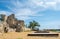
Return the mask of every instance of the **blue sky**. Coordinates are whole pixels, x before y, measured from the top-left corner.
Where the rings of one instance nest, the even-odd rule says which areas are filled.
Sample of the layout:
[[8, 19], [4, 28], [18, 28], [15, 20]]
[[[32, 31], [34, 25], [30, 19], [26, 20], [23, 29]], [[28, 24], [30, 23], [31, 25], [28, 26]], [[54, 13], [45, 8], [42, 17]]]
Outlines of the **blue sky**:
[[20, 20], [24, 20], [28, 25], [28, 22], [34, 20], [40, 23], [41, 26], [40, 29], [59, 29], [60, 27], [60, 0], [0, 0], [0, 14], [6, 14], [7, 16], [13, 13], [14, 13], [16, 18]]

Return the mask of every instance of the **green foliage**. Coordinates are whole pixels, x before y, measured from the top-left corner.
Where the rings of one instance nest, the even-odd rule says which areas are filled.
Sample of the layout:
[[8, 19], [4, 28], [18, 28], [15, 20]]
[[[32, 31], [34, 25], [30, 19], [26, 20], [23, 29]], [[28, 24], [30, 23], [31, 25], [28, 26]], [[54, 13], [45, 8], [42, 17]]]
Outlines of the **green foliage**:
[[39, 23], [33, 20], [32, 22], [29, 22], [29, 26], [27, 26], [33, 30], [35, 29], [33, 28], [37, 27], [35, 26], [40, 27]]
[[0, 14], [0, 21], [4, 21], [4, 16], [6, 15]]
[[51, 31], [55, 32], [59, 30], [51, 30]]

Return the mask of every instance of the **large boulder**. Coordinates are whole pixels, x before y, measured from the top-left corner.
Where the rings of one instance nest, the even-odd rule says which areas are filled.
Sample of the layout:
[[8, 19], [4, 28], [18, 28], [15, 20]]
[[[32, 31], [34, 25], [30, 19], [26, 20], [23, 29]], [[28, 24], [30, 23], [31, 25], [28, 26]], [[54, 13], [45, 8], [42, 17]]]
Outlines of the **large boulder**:
[[0, 32], [2, 33], [6, 32], [4, 33], [7, 33], [9, 28], [7, 23], [3, 22], [1, 22], [0, 25]]
[[4, 31], [3, 25], [4, 24], [0, 23], [0, 33], [3, 33]]

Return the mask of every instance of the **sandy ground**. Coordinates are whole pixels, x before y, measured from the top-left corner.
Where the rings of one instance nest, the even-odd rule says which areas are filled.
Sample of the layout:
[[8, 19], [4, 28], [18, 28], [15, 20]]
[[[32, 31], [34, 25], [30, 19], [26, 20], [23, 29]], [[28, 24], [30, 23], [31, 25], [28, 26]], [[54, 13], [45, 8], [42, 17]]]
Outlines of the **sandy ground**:
[[[27, 36], [28, 33], [33, 33], [31, 32], [18, 32], [20, 33], [16, 32], [11, 32], [7, 33], [4, 33], [0, 34], [0, 39], [60, 39], [60, 36], [56, 37], [47, 37], [35, 36]], [[59, 34], [59, 33], [58, 32], [58, 34]]]

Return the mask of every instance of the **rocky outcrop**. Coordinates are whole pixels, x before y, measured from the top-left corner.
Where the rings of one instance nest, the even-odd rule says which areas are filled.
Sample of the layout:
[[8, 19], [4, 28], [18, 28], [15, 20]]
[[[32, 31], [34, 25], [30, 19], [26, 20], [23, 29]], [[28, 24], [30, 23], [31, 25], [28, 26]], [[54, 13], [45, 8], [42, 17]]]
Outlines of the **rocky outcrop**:
[[14, 14], [13, 14], [9, 16], [8, 15], [7, 22], [8, 23], [10, 28], [16, 29], [17, 32], [23, 31], [24, 23], [24, 21], [22, 20], [18, 20], [16, 19]]
[[0, 25], [0, 31], [1, 33], [6, 32], [4, 33], [8, 32], [9, 28], [9, 25], [7, 23], [3, 22], [1, 22]]
[[22, 20], [18, 20], [17, 23], [16, 31], [21, 32], [19, 31], [24, 31], [24, 21]]
[[0, 29], [1, 27], [0, 31], [6, 32], [10, 32], [14, 31], [19, 32], [24, 31], [24, 21], [22, 20], [18, 20], [16, 19], [14, 14], [12, 14], [8, 16], [4, 15], [2, 15], [3, 19], [2, 17], [3, 21], [2, 20], [3, 24], [1, 23], [3, 25], [0, 25]]
[[6, 22], [7, 20], [7, 24], [8, 23], [10, 28], [16, 28], [17, 19], [16, 21], [15, 16], [13, 13], [12, 15], [8, 16]]
[[6, 19], [7, 21], [7, 16], [3, 14], [1, 14], [0, 17], [1, 17], [0, 20], [0, 32], [4, 33], [2, 32], [8, 32], [9, 25], [7, 24]]

